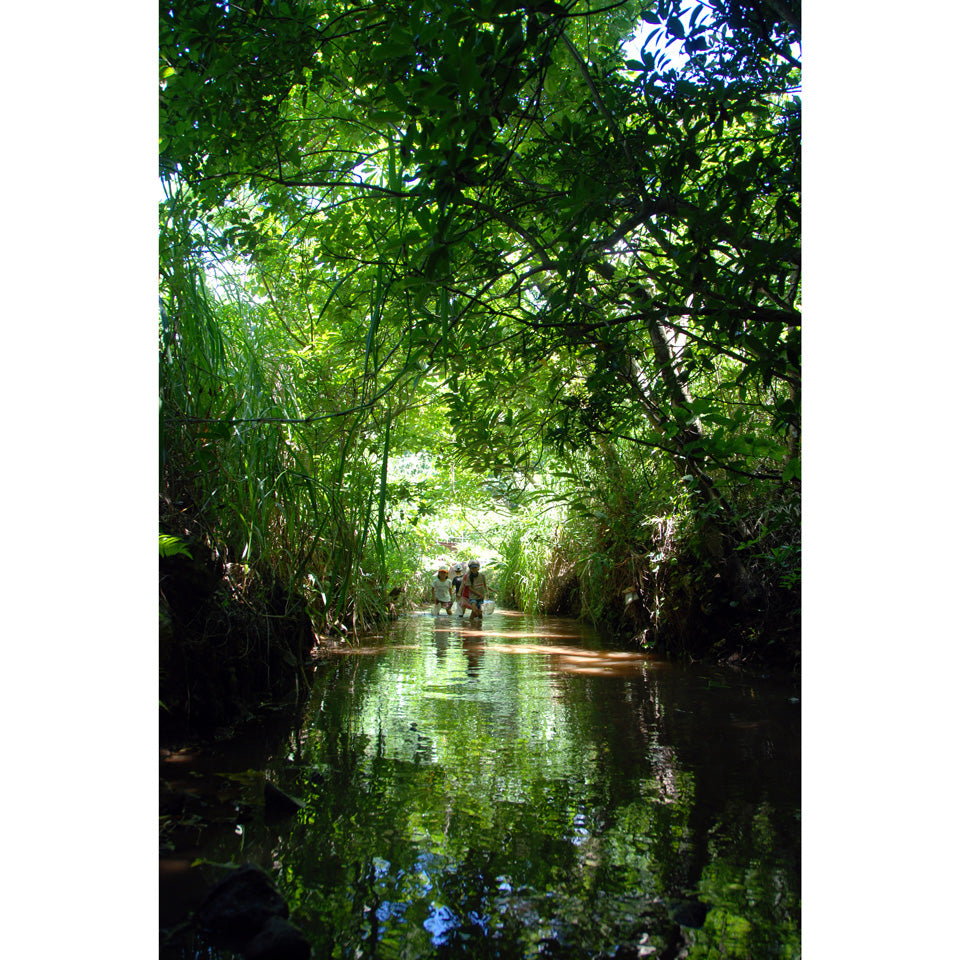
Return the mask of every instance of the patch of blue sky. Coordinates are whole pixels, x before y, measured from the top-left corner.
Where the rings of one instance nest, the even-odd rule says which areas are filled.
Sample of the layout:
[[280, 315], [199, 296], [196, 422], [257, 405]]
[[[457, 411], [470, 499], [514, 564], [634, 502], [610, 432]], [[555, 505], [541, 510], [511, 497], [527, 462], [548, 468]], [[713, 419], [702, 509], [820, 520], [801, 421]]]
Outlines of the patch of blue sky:
[[[672, 69], [681, 74], [690, 57], [686, 49], [685, 40], [671, 34], [664, 22], [650, 23], [641, 19], [637, 24], [633, 38], [624, 45], [625, 59], [640, 61], [644, 53], [653, 55], [655, 68], [660, 74]], [[707, 28], [706, 39], [717, 23], [712, 6], [708, 3], [693, 3], [682, 11], [677, 18], [682, 25], [684, 37], [688, 37], [693, 28]], [[791, 56], [799, 62], [801, 56], [800, 45], [794, 42], [789, 48]]]
[[[667, 30], [665, 22], [651, 23], [642, 19], [637, 22], [633, 38], [625, 44], [624, 51], [627, 59], [640, 60], [644, 52], [654, 55], [657, 70], [661, 72], [667, 69], [681, 70], [689, 59], [683, 39], [671, 35]], [[700, 27], [709, 27], [715, 22], [710, 4], [694, 3], [680, 12], [678, 19], [683, 26], [684, 35], [689, 35], [693, 24]]]

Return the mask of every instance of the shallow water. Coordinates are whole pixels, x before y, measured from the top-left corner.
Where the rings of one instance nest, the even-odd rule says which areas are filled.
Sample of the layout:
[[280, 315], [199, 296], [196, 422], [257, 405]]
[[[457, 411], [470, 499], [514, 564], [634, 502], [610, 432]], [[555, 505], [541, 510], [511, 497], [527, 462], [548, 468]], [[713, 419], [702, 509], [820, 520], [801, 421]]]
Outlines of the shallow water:
[[[161, 864], [161, 923], [171, 928], [230, 863], [254, 862], [270, 872], [318, 957], [738, 957], [754, 959], [799, 957], [799, 701], [793, 682], [745, 676], [730, 669], [672, 664], [635, 651], [612, 649], [573, 621], [497, 611], [479, 626], [455, 618], [414, 616], [358, 648], [343, 644], [321, 658], [311, 700], [293, 732], [166, 761], [162, 777], [188, 783], [207, 800], [192, 834], [177, 831]], [[272, 824], [261, 809], [264, 778], [305, 804], [295, 816]], [[168, 957], [229, 957], [195, 941], [171, 938], [161, 952]]]

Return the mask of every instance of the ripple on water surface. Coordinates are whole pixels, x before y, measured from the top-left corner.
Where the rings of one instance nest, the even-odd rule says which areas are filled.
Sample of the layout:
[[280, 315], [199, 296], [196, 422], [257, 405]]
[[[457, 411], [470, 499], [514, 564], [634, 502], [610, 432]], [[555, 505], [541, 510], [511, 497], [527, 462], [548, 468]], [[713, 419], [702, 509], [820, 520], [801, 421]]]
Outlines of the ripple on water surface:
[[478, 625], [457, 618], [416, 616], [358, 647], [341, 644], [320, 658], [313, 695], [300, 724], [264, 763], [264, 776], [304, 802], [303, 808], [280, 829], [260, 822], [253, 797], [250, 821], [211, 837], [201, 856], [214, 864], [254, 860], [272, 872], [318, 956], [357, 957], [497, 956], [612, 956], [619, 948], [633, 956], [671, 955], [683, 946], [689, 957], [799, 957], [799, 711], [792, 686], [717, 668], [669, 664], [643, 652], [606, 648], [594, 634], [571, 621], [498, 611]]

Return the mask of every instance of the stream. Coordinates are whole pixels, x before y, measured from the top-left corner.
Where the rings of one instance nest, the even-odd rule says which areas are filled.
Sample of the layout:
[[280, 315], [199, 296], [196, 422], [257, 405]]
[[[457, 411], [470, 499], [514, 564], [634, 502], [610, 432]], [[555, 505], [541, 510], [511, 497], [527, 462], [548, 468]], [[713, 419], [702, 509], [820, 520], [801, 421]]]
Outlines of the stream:
[[[573, 621], [498, 610], [481, 623], [419, 613], [392, 624], [382, 636], [327, 648], [317, 663], [311, 697], [296, 717], [220, 743], [168, 754], [161, 760], [161, 959], [234, 957], [203, 942], [184, 922], [208, 888], [234, 865], [253, 863], [269, 873], [318, 958], [531, 957], [792, 958], [800, 957], [800, 694], [796, 679], [752, 675], [729, 667], [679, 664], [604, 643], [591, 629]], [[267, 781], [303, 805], [279, 818], [263, 805]], [[176, 800], [177, 817], [162, 815]]]

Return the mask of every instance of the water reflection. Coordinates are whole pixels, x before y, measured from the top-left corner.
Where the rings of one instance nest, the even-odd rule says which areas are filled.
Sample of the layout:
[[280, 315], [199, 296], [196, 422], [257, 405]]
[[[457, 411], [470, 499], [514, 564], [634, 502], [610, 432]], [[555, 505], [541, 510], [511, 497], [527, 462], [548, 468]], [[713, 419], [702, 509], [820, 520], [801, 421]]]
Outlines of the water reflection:
[[596, 636], [571, 622], [496, 611], [479, 626], [453, 618], [414, 618], [362, 649], [340, 645], [324, 657], [304, 726], [290, 737], [289, 752], [272, 760], [267, 775], [307, 805], [282, 833], [250, 823], [243, 846], [219, 838], [207, 858], [217, 862], [253, 858], [273, 871], [319, 956], [383, 957], [470, 956], [612, 956], [618, 948], [632, 956], [763, 957], [799, 957], [798, 822], [798, 708], [788, 687], [715, 669], [680, 667], [636, 652], [605, 649]]

